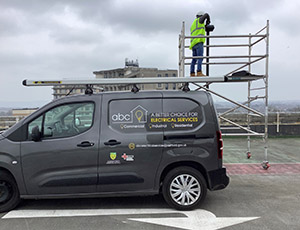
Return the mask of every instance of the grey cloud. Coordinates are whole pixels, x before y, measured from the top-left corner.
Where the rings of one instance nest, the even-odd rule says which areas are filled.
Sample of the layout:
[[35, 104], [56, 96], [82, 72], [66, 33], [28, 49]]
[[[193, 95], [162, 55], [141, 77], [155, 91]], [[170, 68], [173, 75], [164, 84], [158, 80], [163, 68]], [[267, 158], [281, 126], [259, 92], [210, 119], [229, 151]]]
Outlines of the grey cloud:
[[161, 31], [169, 32], [172, 31], [178, 31], [180, 28], [181, 21], [184, 20], [185, 16], [190, 14], [194, 15], [196, 11], [191, 6], [187, 6], [183, 0], [181, 5], [173, 5], [168, 2], [162, 1], [158, 2], [144, 1], [130, 1], [126, 4], [122, 4], [122, 7], [117, 5], [122, 1], [109, 1], [109, 4], [97, 4], [93, 7], [83, 6], [79, 11], [81, 16], [96, 23], [102, 24], [106, 24], [114, 28], [116, 32], [124, 30], [128, 31], [129, 30], [144, 36]]
[[[28, 13], [35, 15], [39, 15], [43, 14], [48, 11], [54, 9], [58, 6], [62, 5], [71, 4], [78, 2], [81, 2], [78, 0], [68, 0], [70, 1], [64, 0], [53, 0], [49, 1], [31, 0], [21, 1], [23, 0], [2, 0], [0, 4], [1, 9], [2, 8], [11, 8], [21, 10]], [[86, 2], [87, 1], [80, 1], [82, 2]]]
[[1, 36], [15, 36], [27, 34], [32, 34], [42, 30], [50, 25], [49, 18], [45, 12], [38, 11], [38, 13], [32, 13], [25, 10], [27, 9], [21, 8], [18, 4], [14, 6], [6, 6], [0, 3], [0, 9], [2, 13], [0, 16], [0, 23], [1, 33], [0, 31]]
[[209, 4], [205, 4], [199, 1], [188, 4], [184, 1], [181, 2], [177, 1], [173, 4], [167, 1], [126, 1], [110, 0], [92, 1], [70, 0], [55, 0], [49, 1], [31, 0], [23, 1], [12, 0], [4, 1], [0, 6], [12, 7], [40, 16], [50, 12], [59, 12], [63, 7], [70, 6], [84, 21], [90, 21], [101, 27], [101, 25], [107, 25], [114, 28], [115, 32], [126, 30], [135, 33], [142, 35], [140, 36], [153, 35], [159, 31], [175, 33], [179, 33], [182, 21], [186, 20], [188, 24], [193, 20], [195, 13], [201, 9], [210, 13], [212, 17], [212, 22], [219, 26], [219, 29], [226, 30], [234, 30], [253, 20], [257, 14], [263, 14], [271, 10], [276, 6], [281, 4], [284, 0], [264, 1], [250, 1], [246, 0], [240, 1], [226, 1], [220, 0], [214, 1]]
[[[186, 21], [186, 29], [187, 33], [197, 11], [202, 10], [210, 13], [212, 21], [216, 28], [213, 34], [235, 34], [253, 32], [265, 24], [265, 19], [271, 19], [271, 36], [270, 79], [273, 90], [272, 96], [279, 97], [274, 90], [278, 84], [278, 73], [285, 74], [285, 78], [289, 79], [289, 74], [297, 71], [297, 66], [280, 65], [284, 50], [278, 49], [277, 45], [284, 36], [291, 36], [289, 56], [295, 64], [299, 58], [292, 53], [300, 47], [296, 41], [300, 31], [297, 24], [300, 18], [297, 10], [300, 4], [296, 1], [280, 0], [265, 1], [257, 0], [250, 1], [242, 0], [237, 1], [209, 0], [196, 1], [178, 0], [169, 1], [147, 0], [101, 0], [97, 1], [71, 0], [53, 0], [49, 1], [39, 0], [0, 0], [0, 44], [1, 48], [0, 59], [0, 67], [1, 91], [20, 84], [23, 77], [34, 78], [66, 78], [93, 76], [92, 71], [104, 69], [117, 68], [124, 65], [124, 59], [128, 57], [133, 59], [139, 58], [141, 66], [148, 67], [171, 68], [177, 68], [178, 58], [178, 52], [177, 43], [182, 21]], [[70, 25], [56, 19], [63, 19], [66, 8], [82, 22], [82, 26]], [[12, 79], [9, 87], [4, 81], [7, 77]], [[292, 85], [290, 91], [298, 92], [295, 88], [297, 84]], [[15, 48], [15, 42], [19, 43], [20, 51]], [[215, 71], [216, 67], [212, 66], [211, 72]], [[8, 12], [16, 11], [15, 15]], [[25, 36], [27, 40], [21, 40]], [[187, 55], [191, 54], [187, 51]]]
[[279, 6], [277, 9], [278, 14], [275, 14], [272, 19], [272, 24], [276, 24], [276, 26], [286, 33], [286, 36], [290, 37], [299, 36], [300, 34], [299, 26], [300, 18], [299, 10], [300, 8], [300, 2], [298, 1], [284, 1], [280, 8]]
[[212, 23], [215, 23], [216, 29], [219, 33], [228, 34], [234, 33], [234, 31], [245, 31], [244, 27], [249, 27], [256, 28], [252, 25], [260, 21], [263, 26], [267, 19], [274, 14], [274, 10], [276, 11], [285, 0], [276, 0], [258, 1], [260, 0], [252, 1], [245, 0], [237, 1], [228, 1], [218, 0], [213, 2], [210, 9], [211, 14], [212, 18]]
[[[47, 17], [53, 13], [61, 12], [64, 7], [70, 7], [72, 11], [76, 12], [84, 21], [93, 23], [101, 28], [102, 25], [107, 25], [113, 28], [116, 33], [119, 31], [129, 31], [144, 36], [155, 35], [158, 31], [169, 32], [179, 32], [181, 26], [181, 22], [185, 19], [186, 15], [194, 15], [198, 8], [199, 3], [195, 6], [186, 4], [182, 1], [181, 5], [174, 5], [164, 1], [157, 1], [154, 3], [151, 1], [130, 1], [125, 4], [123, 1], [112, 0], [98, 1], [74, 1], [68, 0], [40, 1], [36, 0], [20, 1], [12, 0], [10, 1], [5, 1], [0, 4], [0, 8], [10, 9], [11, 8], [21, 12], [32, 27], [38, 27], [43, 28], [43, 26], [51, 23]], [[17, 31], [23, 28], [17, 28], [16, 31]], [[13, 26], [14, 23], [9, 23]], [[28, 28], [26, 30], [28, 33]]]
[[96, 45], [105, 41], [105, 39], [101, 32], [99, 31], [90, 30], [86, 29], [82, 29], [62, 28], [57, 28], [50, 31], [49, 36], [51, 38], [56, 42], [58, 43], [69, 44], [76, 44], [85, 45], [89, 46], [93, 44]]
[[216, 27], [215, 32], [217, 32], [221, 34], [230, 34], [237, 29], [242, 27], [244, 24], [249, 23], [252, 13], [251, 11], [245, 2], [246, 1], [216, 1], [218, 2], [214, 2], [214, 4], [210, 10], [211, 12], [212, 22], [215, 26]]

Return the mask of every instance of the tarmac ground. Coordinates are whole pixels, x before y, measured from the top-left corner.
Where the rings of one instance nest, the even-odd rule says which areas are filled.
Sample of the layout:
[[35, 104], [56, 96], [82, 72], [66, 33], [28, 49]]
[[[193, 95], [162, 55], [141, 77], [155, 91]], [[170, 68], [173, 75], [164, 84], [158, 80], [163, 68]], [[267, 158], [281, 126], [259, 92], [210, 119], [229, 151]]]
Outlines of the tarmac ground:
[[224, 162], [231, 180], [229, 185], [226, 189], [212, 192], [208, 192], [206, 199], [200, 208], [189, 212], [172, 210], [167, 205], [161, 196], [84, 199], [38, 200], [24, 200], [16, 210], [0, 214], [0, 230], [30, 230], [41, 229], [45, 230], [68, 229], [107, 229], [111, 230], [118, 229], [217, 229], [285, 229], [300, 230], [300, 138], [270, 138], [268, 145], [268, 160], [271, 167], [267, 170], [263, 169], [261, 164], [265, 159], [264, 142], [260, 139], [252, 139], [251, 144], [251, 158], [247, 159], [246, 155], [247, 149], [247, 140], [243, 138], [224, 138]]

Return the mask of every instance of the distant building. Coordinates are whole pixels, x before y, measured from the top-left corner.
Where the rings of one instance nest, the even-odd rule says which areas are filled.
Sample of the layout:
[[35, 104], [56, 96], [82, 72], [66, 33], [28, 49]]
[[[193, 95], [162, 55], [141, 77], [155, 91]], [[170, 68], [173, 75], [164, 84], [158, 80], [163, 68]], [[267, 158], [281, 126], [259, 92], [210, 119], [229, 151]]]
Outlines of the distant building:
[[[54, 86], [53, 89], [53, 95], [54, 99], [55, 99], [67, 96], [67, 95], [84, 94], [86, 89], [86, 85], [75, 85], [77, 86], [69, 85], [61, 85], [57, 86]], [[99, 87], [95, 87], [94, 85], [93, 90], [95, 93], [103, 91], [103, 89]]]
[[[125, 68], [121, 68], [108, 70], [97, 71], [93, 72], [96, 76], [96, 78], [137, 78], [170, 77], [177, 77], [177, 70], [169, 70], [171, 69], [164, 70], [160, 70], [156, 68], [142, 68], [134, 66], [126, 66]], [[156, 84], [137, 84], [138, 88], [142, 90], [174, 90], [179, 89], [177, 85], [172, 83], [170, 84], [163, 84], [160, 83]], [[118, 86], [105, 86], [104, 90], [107, 91], [112, 91], [131, 90], [132, 86], [133, 85], [122, 85]]]
[[23, 108], [21, 109], [12, 109], [12, 116], [20, 117], [24, 117], [29, 115], [39, 109], [37, 108]]
[[[137, 78], [170, 77], [178, 77], [178, 73], [177, 70], [168, 69], [166, 70], [160, 70], [157, 68], [143, 68], [139, 67], [138, 61], [130, 61], [126, 59], [124, 68], [120, 68], [107, 70], [94, 71], [93, 74], [95, 74], [96, 79], [107, 78]], [[180, 85], [173, 83], [159, 83], [157, 84], [137, 84], [137, 87], [143, 90], [177, 90]], [[102, 86], [105, 88], [96, 87], [98, 86], [93, 86], [94, 92], [107, 91], [124, 91], [132, 89], [132, 85], [113, 85], [111, 86]], [[65, 96], [71, 91], [74, 86], [69, 86], [63, 85], [61, 86], [57, 86], [53, 87], [53, 93], [54, 99]], [[84, 94], [86, 87], [85, 85], [77, 85], [70, 94]]]

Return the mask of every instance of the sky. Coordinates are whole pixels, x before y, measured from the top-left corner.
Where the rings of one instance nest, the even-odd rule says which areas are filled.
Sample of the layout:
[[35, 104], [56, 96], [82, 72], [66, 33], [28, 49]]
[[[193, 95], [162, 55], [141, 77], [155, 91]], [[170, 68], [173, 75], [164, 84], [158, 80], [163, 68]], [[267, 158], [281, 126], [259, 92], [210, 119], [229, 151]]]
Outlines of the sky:
[[[125, 58], [138, 59], [140, 67], [152, 67], [162, 69], [178, 69], [178, 39], [183, 20], [186, 26], [185, 33], [189, 36], [189, 28], [193, 21], [197, 12], [202, 11], [209, 13], [211, 21], [215, 28], [211, 35], [234, 35], [254, 33], [263, 28], [270, 20], [269, 97], [269, 101], [280, 100], [300, 100], [299, 86], [300, 42], [300, 1], [295, 0], [142, 0], [54, 0], [49, 1], [35, 0], [0, 0], [0, 107], [18, 104], [26, 106], [52, 101], [52, 87], [23, 87], [21, 82], [25, 79], [39, 80], [52, 79], [92, 78], [95, 71], [124, 67]], [[211, 85], [211, 89], [221, 94], [239, 101], [246, 101], [247, 93], [247, 83], [221, 83]], [[210, 51], [211, 55], [248, 55], [248, 50], [244, 48], [219, 49], [215, 48]], [[210, 66], [210, 76], [221, 76], [232, 70], [235, 66]], [[265, 62], [254, 65], [251, 71], [256, 74], [264, 74]], [[253, 50], [253, 54], [265, 54], [265, 44], [264, 40]], [[211, 44], [223, 44], [229, 41], [221, 39], [211, 40]], [[236, 39], [230, 42], [246, 43], [249, 41]], [[185, 54], [191, 57], [191, 52], [186, 48]], [[187, 76], [190, 68], [185, 66]], [[258, 82], [252, 85], [256, 85], [262, 84]]]

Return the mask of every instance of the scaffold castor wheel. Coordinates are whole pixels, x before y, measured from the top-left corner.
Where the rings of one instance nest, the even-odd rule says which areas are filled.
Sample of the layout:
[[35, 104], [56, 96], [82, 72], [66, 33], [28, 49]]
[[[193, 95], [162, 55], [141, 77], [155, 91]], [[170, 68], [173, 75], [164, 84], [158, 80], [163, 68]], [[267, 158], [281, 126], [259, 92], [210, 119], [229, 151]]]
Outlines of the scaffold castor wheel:
[[251, 153], [249, 152], [247, 152], [247, 159], [250, 159], [251, 157]]
[[268, 170], [266, 169], [270, 168], [270, 165], [268, 161], [264, 161], [262, 164], [263, 169]]

